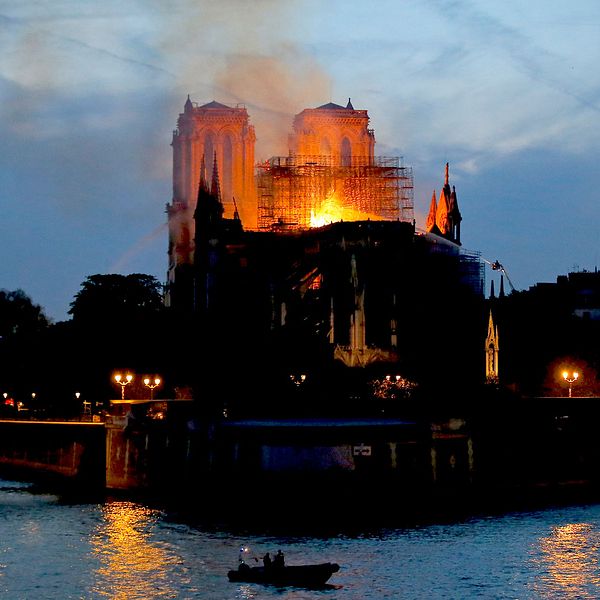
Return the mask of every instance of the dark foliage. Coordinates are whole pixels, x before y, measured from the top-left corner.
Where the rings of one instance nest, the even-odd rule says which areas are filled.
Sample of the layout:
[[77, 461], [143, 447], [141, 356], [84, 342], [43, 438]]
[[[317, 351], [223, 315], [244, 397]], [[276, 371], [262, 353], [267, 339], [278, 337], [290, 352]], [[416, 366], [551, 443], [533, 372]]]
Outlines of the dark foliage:
[[122, 275], [116, 274], [103, 275], [97, 274], [88, 277], [81, 285], [81, 290], [77, 293], [69, 311], [75, 322], [91, 324], [106, 323], [114, 320], [120, 325], [124, 324], [129, 325], [131, 321], [142, 321], [153, 316], [162, 310], [163, 306], [162, 297], [162, 286], [154, 276], [139, 274]]

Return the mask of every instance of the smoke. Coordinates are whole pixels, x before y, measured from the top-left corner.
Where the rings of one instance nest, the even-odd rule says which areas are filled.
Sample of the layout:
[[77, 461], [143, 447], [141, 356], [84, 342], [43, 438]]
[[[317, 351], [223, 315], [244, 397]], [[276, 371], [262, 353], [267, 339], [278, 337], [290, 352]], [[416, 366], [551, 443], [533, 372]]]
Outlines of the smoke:
[[163, 223], [152, 231], [138, 240], [123, 253], [109, 268], [107, 272], [110, 273], [115, 273], [128, 272], [130, 269], [132, 261], [145, 250], [145, 248], [157, 240], [157, 238], [161, 238], [167, 229], [167, 224]]
[[[140, 272], [162, 273], [167, 240], [159, 252], [156, 242], [165, 234], [163, 205], [169, 200], [171, 183], [171, 135], [188, 93], [198, 104], [215, 100], [231, 105], [245, 103], [257, 134], [256, 159], [287, 153], [287, 136], [291, 129], [293, 115], [305, 108], [329, 101], [330, 80], [310, 54], [303, 50], [304, 37], [317, 13], [296, 1], [248, 0], [149, 0], [139, 3], [124, 3], [120, 0], [56, 0], [52, 2], [5, 2], [0, 10], [0, 132], [5, 150], [0, 157], [0, 169], [15, 222], [21, 210], [28, 210], [28, 231], [44, 231], [44, 236], [12, 235], [8, 217], [3, 221], [6, 257], [5, 285], [30, 291], [44, 287], [49, 298], [53, 288], [66, 305], [65, 290], [76, 289], [83, 277], [109, 263], [111, 270], [125, 270], [137, 264]], [[66, 311], [55, 299], [52, 307], [42, 298], [35, 299], [60, 319]], [[31, 258], [37, 251], [51, 266], [41, 271]], [[57, 240], [49, 253], [47, 239]], [[67, 259], [74, 267], [69, 271], [63, 267]]]
[[228, 58], [225, 68], [216, 78], [217, 85], [248, 106], [257, 134], [256, 154], [258, 161], [273, 155], [284, 155], [288, 153], [287, 136], [290, 132], [294, 115], [304, 108], [328, 101], [323, 92], [328, 88], [328, 78], [311, 58], [302, 56], [290, 45], [286, 53], [277, 57], [257, 56], [232, 56]]
[[222, 0], [218, 3], [198, 2], [194, 0], [183, 0], [170, 4], [169, 13], [173, 27], [164, 38], [164, 50], [177, 61], [177, 65], [169, 65], [169, 70], [176, 73], [181, 96], [178, 100], [180, 110], [186, 94], [190, 93], [193, 100], [201, 104], [215, 100], [231, 105], [242, 104], [247, 107], [257, 135], [256, 156], [258, 161], [273, 155], [288, 154], [287, 137], [291, 130], [293, 116], [305, 108], [324, 103], [330, 100], [331, 79], [313, 57], [301, 49], [299, 42], [303, 30], [309, 29], [314, 13], [299, 2], [285, 2], [270, 0]]

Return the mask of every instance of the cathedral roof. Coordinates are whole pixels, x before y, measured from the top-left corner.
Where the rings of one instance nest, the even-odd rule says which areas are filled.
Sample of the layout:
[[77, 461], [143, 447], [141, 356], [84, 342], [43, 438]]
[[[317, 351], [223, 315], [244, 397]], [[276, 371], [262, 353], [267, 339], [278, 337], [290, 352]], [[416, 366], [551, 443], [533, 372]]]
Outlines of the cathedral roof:
[[329, 102], [316, 108], [320, 109], [331, 110], [336, 110], [340, 109], [345, 110], [345, 107], [342, 106], [334, 103], [333, 102]]
[[217, 108], [221, 109], [224, 108], [228, 109], [232, 107], [227, 106], [214, 100], [210, 102], [199, 107], [200, 108]]

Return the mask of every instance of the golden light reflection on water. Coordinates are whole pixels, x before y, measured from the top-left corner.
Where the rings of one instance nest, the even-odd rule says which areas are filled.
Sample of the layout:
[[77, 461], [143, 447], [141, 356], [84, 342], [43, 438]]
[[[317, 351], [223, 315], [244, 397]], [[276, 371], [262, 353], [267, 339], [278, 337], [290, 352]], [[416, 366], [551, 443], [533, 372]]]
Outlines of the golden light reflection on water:
[[567, 598], [598, 598], [600, 587], [600, 574], [598, 566], [598, 553], [600, 546], [600, 531], [593, 525], [586, 523], [571, 523], [565, 525], [554, 527], [549, 535], [539, 539], [539, 566], [542, 570], [540, 586], [544, 591], [539, 597], [552, 598], [556, 597]]
[[92, 540], [92, 549], [101, 563], [95, 574], [94, 597], [105, 597], [113, 599], [152, 598], [177, 598], [176, 592], [169, 583], [169, 571], [178, 560], [174, 554], [152, 542], [151, 536], [153, 527], [159, 515], [158, 512], [138, 504], [123, 501], [106, 503], [102, 510], [103, 522], [95, 530]]

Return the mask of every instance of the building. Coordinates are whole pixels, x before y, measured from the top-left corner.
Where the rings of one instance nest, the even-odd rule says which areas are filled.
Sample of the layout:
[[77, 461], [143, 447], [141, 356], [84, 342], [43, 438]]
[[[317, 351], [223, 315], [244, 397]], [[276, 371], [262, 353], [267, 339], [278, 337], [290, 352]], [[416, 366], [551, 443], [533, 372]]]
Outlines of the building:
[[486, 382], [491, 383], [498, 383], [499, 379], [499, 352], [498, 329], [494, 322], [491, 310], [490, 309], [487, 336], [485, 342], [485, 366]]
[[256, 138], [254, 128], [250, 123], [247, 111], [243, 106], [230, 107], [214, 101], [199, 106], [193, 103], [188, 96], [183, 112], [179, 116], [172, 140], [173, 156], [173, 193], [171, 202], [167, 206], [169, 231], [168, 268], [167, 279], [169, 290], [174, 284], [177, 271], [181, 269], [185, 275], [188, 265], [193, 264], [195, 231], [194, 215], [198, 193], [201, 164], [211, 173], [214, 166], [218, 165], [224, 209], [227, 215], [232, 216], [236, 210], [248, 228], [256, 228], [257, 214], [254, 174], [254, 147]]
[[[255, 166], [256, 224], [247, 225], [250, 201], [233, 203], [234, 170], [221, 167], [222, 147], [215, 142], [181, 142], [191, 121], [195, 131], [204, 131], [204, 122], [228, 118], [227, 110], [240, 111], [240, 132], [249, 130], [246, 109], [229, 109], [215, 102], [195, 108], [188, 100], [174, 139], [174, 190], [179, 190], [184, 181], [188, 187], [168, 207], [170, 237], [169, 252], [169, 299], [171, 306], [195, 316], [195, 338], [209, 357], [204, 363], [212, 380], [210, 397], [217, 397], [232, 365], [248, 391], [255, 384], [265, 398], [267, 382], [276, 397], [287, 387], [307, 389], [318, 379], [321, 391], [312, 397], [342, 395], [336, 376], [337, 365], [372, 372], [380, 368], [418, 379], [435, 368], [437, 374], [449, 373], [456, 363], [479, 365], [480, 360], [461, 355], [477, 329], [479, 316], [472, 306], [483, 298], [483, 264], [478, 254], [465, 250], [460, 243], [460, 217], [455, 189], [450, 189], [448, 164], [436, 214], [436, 224], [424, 232], [417, 231], [413, 217], [412, 171], [400, 164], [400, 159], [377, 157], [367, 111], [331, 103], [299, 113], [294, 120], [289, 154]], [[226, 160], [245, 164], [246, 155], [241, 151]], [[456, 351], [435, 356], [434, 347], [454, 347]], [[197, 174], [196, 198], [190, 197], [189, 182]], [[182, 159], [186, 145], [196, 149]], [[478, 354], [481, 342], [471, 345]], [[247, 143], [253, 143], [253, 129]]]
[[188, 96], [173, 133], [173, 197], [167, 207], [169, 235], [167, 286], [168, 304], [178, 304], [177, 300], [172, 301], [176, 285], [189, 289], [187, 272], [194, 261], [195, 227], [194, 217], [202, 162], [208, 174], [216, 166], [225, 218], [237, 215], [246, 231], [290, 227], [302, 229], [341, 220], [388, 219], [413, 222], [412, 170], [402, 165], [399, 157], [375, 157], [375, 137], [366, 110], [355, 110], [349, 100], [346, 107], [331, 103], [312, 109], [305, 109], [295, 117], [289, 141], [289, 155], [284, 157], [274, 157], [259, 165], [254, 162], [255, 131], [243, 106], [230, 107], [215, 101], [200, 105], [194, 104]]
[[426, 222], [426, 231], [435, 234], [439, 235], [460, 244], [460, 223], [462, 219], [458, 204], [455, 188], [454, 186], [450, 190], [449, 179], [449, 164], [446, 162], [445, 179], [444, 184], [440, 192], [439, 201], [436, 201], [435, 189], [433, 192], [429, 211]]
[[338, 221], [379, 220], [397, 220], [413, 222], [413, 190], [412, 169], [404, 166], [399, 157], [380, 157], [375, 155], [375, 137], [373, 129], [369, 129], [369, 118], [366, 110], [355, 110], [350, 101], [345, 107], [330, 102], [315, 109], [306, 109], [295, 116], [292, 133], [289, 137], [289, 155], [282, 157], [273, 157], [258, 166], [257, 180], [259, 223], [259, 229], [280, 228], [305, 228], [319, 226]]

